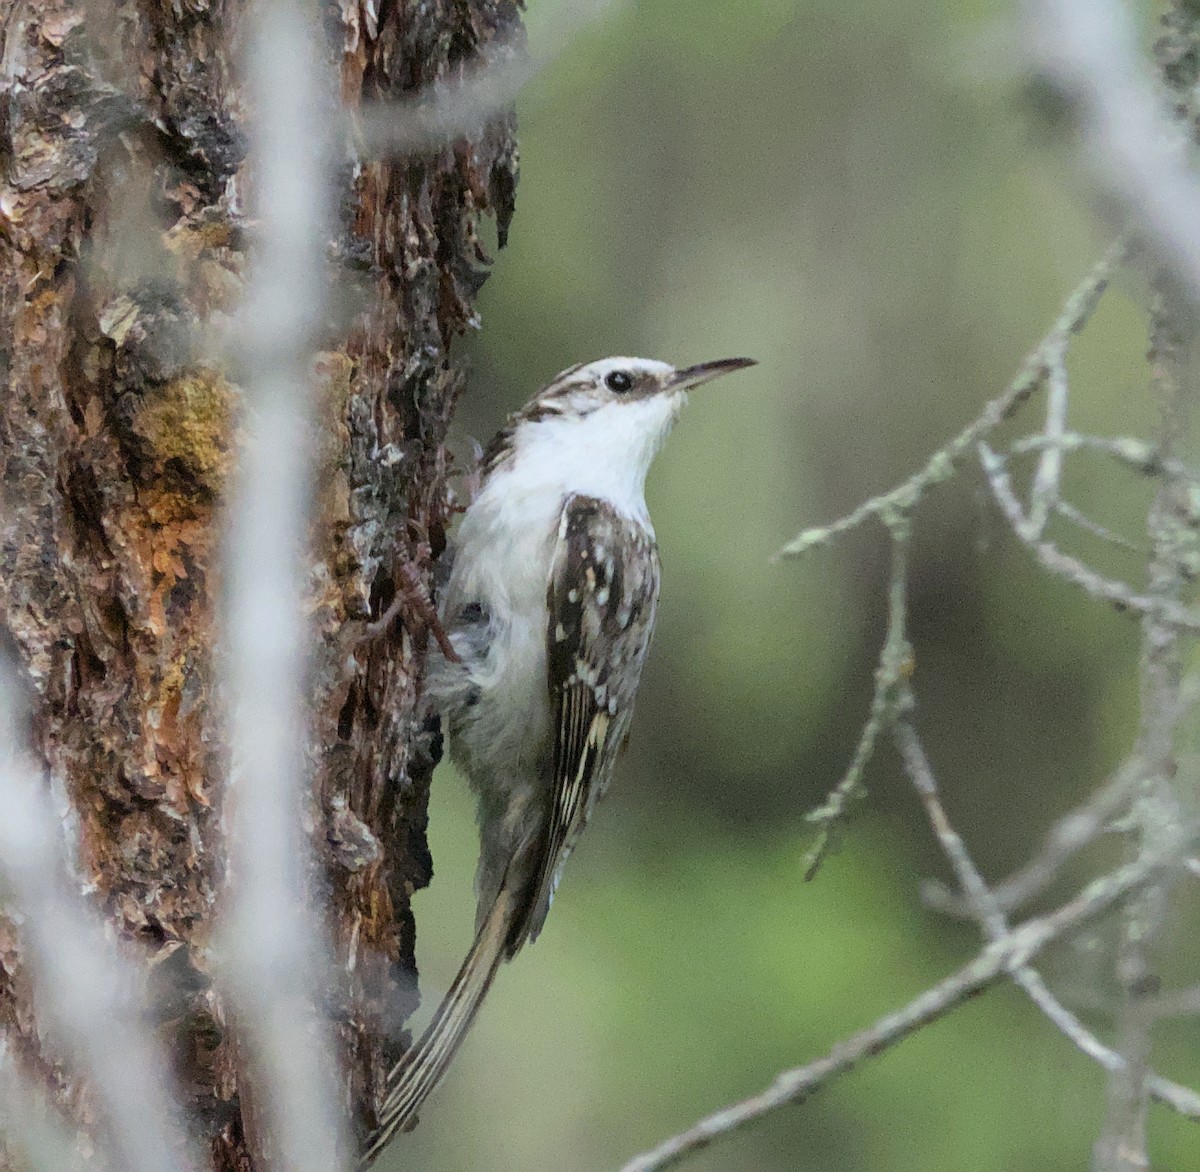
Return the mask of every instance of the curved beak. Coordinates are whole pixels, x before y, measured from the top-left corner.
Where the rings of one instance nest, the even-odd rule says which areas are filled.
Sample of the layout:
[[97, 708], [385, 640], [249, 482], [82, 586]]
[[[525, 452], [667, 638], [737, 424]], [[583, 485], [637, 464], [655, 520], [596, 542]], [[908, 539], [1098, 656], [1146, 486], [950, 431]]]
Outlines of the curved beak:
[[721, 376], [756, 365], [756, 360], [742, 357], [717, 360], [676, 370], [669, 381], [669, 388], [688, 390], [699, 386]]

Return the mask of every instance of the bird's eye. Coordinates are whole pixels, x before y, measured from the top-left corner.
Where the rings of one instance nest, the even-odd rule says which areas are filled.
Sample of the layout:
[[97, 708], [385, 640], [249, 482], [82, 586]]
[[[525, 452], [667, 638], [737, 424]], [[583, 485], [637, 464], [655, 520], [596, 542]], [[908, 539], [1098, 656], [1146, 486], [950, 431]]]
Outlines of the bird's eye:
[[630, 374], [624, 371], [617, 370], [609, 373], [605, 378], [605, 384], [612, 391], [619, 394], [627, 393], [633, 387], [633, 380]]

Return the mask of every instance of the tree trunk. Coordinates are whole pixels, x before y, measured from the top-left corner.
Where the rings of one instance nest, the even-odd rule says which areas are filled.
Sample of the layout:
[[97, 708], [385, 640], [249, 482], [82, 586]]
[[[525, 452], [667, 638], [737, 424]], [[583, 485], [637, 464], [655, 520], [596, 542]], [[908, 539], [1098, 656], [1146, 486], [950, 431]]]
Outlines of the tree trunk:
[[[212, 982], [210, 943], [222, 877], [221, 815], [226, 762], [213, 653], [219, 506], [237, 447], [238, 390], [213, 359], [214, 339], [237, 309], [247, 257], [244, 95], [236, 69], [242, 6], [234, 0], [1, 0], [4, 176], [0, 192], [0, 350], [8, 383], [0, 414], [0, 469], [3, 487], [0, 607], [36, 700], [33, 740], [71, 805], [65, 826], [80, 888], [153, 973], [155, 1022], [173, 1063], [183, 1100], [218, 1169], [249, 1168], [236, 1046]], [[345, 1103], [359, 1128], [369, 1121], [382, 1074], [404, 1047], [403, 1023], [417, 1003], [410, 894], [431, 876], [424, 830], [436, 735], [414, 716], [428, 634], [414, 611], [389, 632], [361, 641], [362, 623], [388, 606], [400, 567], [414, 565], [428, 586], [447, 522], [445, 434], [459, 384], [445, 351], [469, 320], [488, 261], [475, 235], [481, 213], [495, 214], [503, 242], [517, 174], [512, 118], [504, 115], [467, 141], [398, 162], [362, 161], [343, 170], [336, 283], [343, 304], [317, 359], [322, 394], [311, 601], [315, 645], [310, 690], [316, 820], [311, 842], [322, 867], [341, 983], [326, 999], [337, 1019]], [[341, 0], [324, 6], [346, 104], [403, 97], [478, 60], [488, 44], [519, 35], [517, 0]], [[101, 1132], [96, 1105], [71, 1057], [43, 1049], [18, 925], [0, 920], [0, 1014], [9, 1053], [85, 1131]]]

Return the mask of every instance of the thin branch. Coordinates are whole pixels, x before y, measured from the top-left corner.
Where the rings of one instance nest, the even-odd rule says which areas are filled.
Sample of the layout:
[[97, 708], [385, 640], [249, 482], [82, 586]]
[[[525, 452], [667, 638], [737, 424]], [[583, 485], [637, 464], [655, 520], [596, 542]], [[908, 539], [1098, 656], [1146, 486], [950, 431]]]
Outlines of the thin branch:
[[888, 601], [887, 631], [875, 674], [875, 683], [869, 716], [849, 766], [840, 781], [829, 794], [824, 804], [806, 815], [807, 820], [818, 825], [820, 829], [817, 841], [806, 856], [804, 876], [806, 881], [812, 880], [835, 843], [837, 831], [849, 815], [850, 804], [866, 796], [861, 779], [873, 755], [878, 738], [892, 723], [898, 711], [899, 685], [913, 669], [912, 649], [906, 635], [907, 554], [910, 530], [906, 517], [891, 517], [889, 525], [892, 541], [892, 567]]
[[301, 820], [307, 794], [304, 703], [307, 633], [302, 611], [309, 484], [310, 363], [312, 339], [321, 320], [325, 284], [323, 260], [332, 204], [329, 132], [333, 95], [323, 95], [316, 10], [302, 0], [263, 0], [254, 7], [248, 69], [257, 118], [253, 147], [261, 239], [247, 296], [245, 337], [254, 343], [243, 359], [246, 400], [245, 441], [227, 511], [224, 628], [232, 762], [229, 829], [230, 901], [221, 936], [222, 977], [228, 988], [239, 1040], [248, 1043], [247, 1123], [251, 1148], [270, 1165], [293, 1172], [331, 1172], [345, 1163], [335, 1048], [319, 1004], [332, 972], [323, 932], [306, 894], [311, 859]]
[[1014, 533], [1049, 572], [1075, 585], [1097, 600], [1109, 601], [1120, 610], [1154, 618], [1177, 629], [1193, 633], [1200, 632], [1200, 614], [1168, 598], [1138, 593], [1125, 583], [1105, 577], [1084, 563], [1059, 549], [1054, 543], [1029, 537], [1029, 522], [1013, 489], [1003, 461], [985, 442], [979, 441], [978, 448], [980, 463], [996, 501]]
[[[935, 835], [950, 863], [973, 916], [989, 941], [1001, 941], [1010, 931], [1010, 927], [996, 899], [972, 859], [961, 837], [951, 823], [942, 804], [935, 775], [915, 728], [909, 720], [902, 718], [896, 724], [893, 731], [905, 770], [917, 791]], [[1052, 1023], [1082, 1052], [1111, 1072], [1123, 1071], [1127, 1064], [1123, 1056], [1100, 1041], [1079, 1019], [1058, 1000], [1035, 969], [1024, 965], [1013, 972], [1012, 979]], [[1187, 1118], [1200, 1121], [1200, 1094], [1151, 1072], [1147, 1078], [1147, 1088], [1152, 1096]]]
[[115, 1166], [135, 1172], [164, 1172], [198, 1166], [171, 1102], [172, 1083], [163, 1056], [146, 1027], [139, 970], [121, 957], [96, 916], [85, 910], [78, 888], [67, 881], [61, 823], [51, 809], [42, 772], [18, 747], [26, 743], [27, 731], [18, 715], [22, 708], [10, 664], [0, 660], [0, 877], [6, 904], [18, 915], [36, 986], [40, 1028], [49, 1033], [59, 1060], [67, 1067], [79, 1062], [103, 1108]]
[[1125, 258], [1127, 247], [1124, 241], [1116, 241], [1067, 299], [1049, 332], [1028, 356], [1012, 383], [986, 406], [979, 416], [933, 455], [920, 470], [896, 487], [863, 503], [849, 514], [828, 525], [805, 530], [778, 551], [775, 560], [798, 556], [858, 526], [869, 518], [908, 514], [928, 489], [951, 478], [961, 462], [975, 447], [977, 443], [1011, 415], [1045, 380], [1048, 362], [1060, 351], [1069, 337], [1080, 331], [1090, 318], [1109, 282], [1112, 272]]
[[1069, 386], [1065, 362], [1065, 342], [1059, 352], [1048, 355], [1046, 380], [1048, 389], [1045, 426], [1042, 433], [1048, 443], [1042, 454], [1032, 485], [1029, 515], [1029, 536], [1039, 538], [1058, 500], [1063, 461], [1063, 452], [1059, 442], [1065, 432], [1069, 400]]
[[1145, 857], [1089, 884], [1073, 899], [1047, 915], [1029, 921], [987, 946], [962, 968], [925, 990], [900, 1009], [880, 1017], [873, 1025], [839, 1042], [825, 1056], [805, 1066], [782, 1072], [765, 1091], [713, 1113], [692, 1127], [628, 1161], [620, 1172], [650, 1172], [677, 1164], [686, 1157], [783, 1106], [800, 1101], [835, 1077], [852, 1069], [863, 1058], [872, 1057], [893, 1046], [975, 994], [1026, 966], [1049, 944], [1109, 910], [1152, 881], [1180, 852], [1176, 843], [1169, 857], [1156, 860]]
[[[1114, 828], [1112, 823], [1129, 809], [1142, 775], [1143, 764], [1136, 754], [1127, 760], [1082, 804], [1059, 819], [1046, 836], [1042, 848], [1028, 863], [992, 889], [992, 898], [1001, 911], [1007, 915], [1050, 888], [1064, 865], [1077, 853]], [[974, 911], [968, 900], [936, 881], [926, 881], [922, 886], [922, 897], [928, 906], [945, 913], [965, 918], [973, 917]], [[1200, 675], [1192, 674], [1182, 680], [1170, 719], [1179, 723], [1200, 704]], [[1200, 878], [1200, 859], [1185, 859], [1182, 866]]]
[[1068, 521], [1097, 538], [1114, 546], [1134, 553], [1138, 552], [1137, 544], [1093, 520], [1067, 501], [1060, 499], [1054, 503], [1054, 511]]
[[[1012, 912], [1049, 888], [1066, 862], [1108, 830], [1111, 820], [1128, 808], [1140, 776], [1140, 763], [1135, 760], [1126, 763], [1083, 804], [1057, 821], [1047, 836], [1042, 848], [1031, 861], [993, 889], [991, 895], [998, 909], [1005, 913]], [[924, 884], [923, 896], [928, 905], [953, 915], [971, 916], [975, 913], [966, 899], [948, 891], [939, 884]]]
[[1072, 432], [1067, 432], [1053, 439], [1043, 434], [1024, 437], [1009, 445], [1009, 453], [1014, 455], [1057, 448], [1065, 453], [1090, 450], [1109, 455], [1138, 473], [1148, 476], [1159, 476], [1164, 474], [1193, 483], [1200, 483], [1200, 474], [1182, 461], [1163, 452], [1155, 445], [1133, 437], [1101, 437]]

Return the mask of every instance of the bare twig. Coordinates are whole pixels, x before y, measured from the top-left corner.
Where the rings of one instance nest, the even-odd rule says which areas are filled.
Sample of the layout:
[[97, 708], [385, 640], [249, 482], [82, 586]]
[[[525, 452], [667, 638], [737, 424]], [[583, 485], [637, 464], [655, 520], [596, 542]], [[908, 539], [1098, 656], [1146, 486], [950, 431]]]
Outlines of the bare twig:
[[1150, 616], [1174, 628], [1193, 633], [1200, 632], [1200, 614], [1172, 599], [1136, 592], [1125, 583], [1105, 577], [1084, 563], [1059, 549], [1053, 542], [1029, 537], [1029, 522], [1013, 490], [1003, 461], [984, 441], [978, 443], [979, 459], [995, 500], [1016, 535], [1046, 570], [1080, 588], [1093, 598], [1110, 602], [1120, 610]]
[[1059, 442], [1065, 432], [1069, 399], [1069, 386], [1066, 368], [1065, 340], [1058, 352], [1048, 354], [1046, 380], [1048, 389], [1045, 426], [1042, 432], [1048, 443], [1042, 454], [1032, 485], [1028, 524], [1029, 536], [1036, 539], [1041, 536], [1050, 515], [1058, 500], [1063, 458], [1063, 453]]
[[[1105, 287], [1111, 270], [1123, 256], [1124, 246], [1118, 241], [1068, 299], [1053, 327], [1026, 361], [1014, 382], [985, 408], [981, 415], [930, 459], [925, 467], [898, 487], [868, 501], [833, 524], [804, 531], [780, 551], [777, 557], [796, 556], [875, 516], [887, 526], [892, 540], [893, 564], [889, 594], [888, 628], [876, 673], [870, 712], [847, 770], [821, 806], [807, 816], [820, 827], [820, 834], [805, 862], [805, 879], [812, 879], [834, 843], [837, 830], [848, 815], [851, 804], [863, 796], [862, 778], [880, 735], [897, 715], [898, 684], [912, 669], [912, 651], [905, 634], [906, 590], [905, 561], [911, 513], [929, 487], [952, 476], [961, 457], [1014, 410], [1046, 378], [1065, 383], [1064, 356], [1068, 338], [1085, 324]], [[1059, 439], [1065, 430], [1065, 397], [1051, 408], [1053, 439]], [[1057, 485], [1058, 465], [1051, 463], [1048, 474]], [[1049, 479], [1042, 491], [1049, 505]]]
[[918, 995], [905, 1006], [878, 1019], [874, 1024], [836, 1044], [827, 1055], [805, 1066], [782, 1072], [765, 1091], [713, 1113], [692, 1127], [628, 1161], [620, 1172], [650, 1172], [677, 1164], [688, 1155], [786, 1105], [800, 1101], [833, 1078], [852, 1069], [862, 1058], [879, 1054], [941, 1016], [971, 996], [1029, 964], [1049, 944], [1115, 906], [1156, 878], [1163, 867], [1178, 857], [1179, 844], [1175, 844], [1170, 856], [1158, 860], [1146, 856], [1088, 884], [1076, 897], [1049, 914], [1027, 922], [986, 947], [969, 963]]
[[[1067, 861], [1108, 829], [1111, 820], [1127, 809], [1139, 778], [1140, 763], [1134, 760], [1126, 763], [1082, 805], [1059, 820], [1048, 834], [1042, 848], [1031, 861], [993, 889], [991, 895], [998, 909], [1005, 913], [1012, 912], [1039, 894], [1047, 890]], [[927, 903], [941, 911], [960, 916], [971, 916], [975, 913], [967, 900], [934, 884], [927, 884], [922, 892]]]
[[[896, 722], [894, 734], [905, 770], [917, 791], [936, 837], [951, 864], [971, 912], [989, 941], [999, 941], [1009, 933], [1010, 927], [993, 893], [988, 887], [944, 809], [933, 770], [914, 727], [906, 717]], [[1039, 973], [1030, 966], [1015, 969], [1011, 978], [1055, 1026], [1079, 1049], [1111, 1072], [1121, 1071], [1127, 1066], [1124, 1057], [1103, 1043], [1052, 993]], [[1200, 1122], [1200, 1094], [1153, 1073], [1148, 1073], [1147, 1088], [1153, 1097], [1189, 1118]]]
[[303, 690], [307, 632], [302, 616], [309, 479], [307, 423], [312, 392], [309, 364], [313, 333], [320, 321], [324, 288], [323, 257], [329, 222], [331, 150], [324, 128], [332, 124], [322, 90], [316, 9], [300, 0], [263, 0], [256, 7], [248, 66], [257, 116], [254, 144], [261, 242], [248, 296], [246, 336], [254, 345], [243, 357], [246, 397], [245, 441], [229, 506], [225, 578], [225, 625], [232, 764], [230, 836], [231, 900], [221, 936], [223, 971], [240, 1036], [247, 1044], [255, 1112], [247, 1112], [251, 1146], [274, 1166], [294, 1172], [330, 1172], [344, 1164], [335, 1051], [318, 1004], [330, 974], [322, 930], [305, 896], [309, 855], [302, 825], [305, 786]]
[[1157, 476], [1164, 473], [1191, 483], [1200, 483], [1200, 474], [1182, 461], [1163, 453], [1156, 445], [1131, 437], [1100, 437], [1071, 432], [1067, 432], [1053, 439], [1043, 434], [1025, 437], [1014, 442], [1007, 448], [1011, 455], [1057, 448], [1061, 449], [1064, 453], [1089, 450], [1108, 455], [1137, 472], [1147, 476]]
[[[1002, 913], [1009, 914], [1049, 889], [1064, 865], [1077, 853], [1114, 828], [1113, 823], [1129, 810], [1143, 771], [1143, 763], [1135, 753], [1098, 787], [1087, 801], [1058, 820], [1046, 836], [1042, 847], [1029, 862], [991, 890], [991, 898]], [[975, 912], [969, 900], [938, 882], [930, 880], [922, 884], [922, 898], [927, 905], [943, 913], [973, 919]], [[1181, 682], [1171, 721], [1180, 722], [1200, 704], [1200, 678], [1190, 674]], [[1187, 858], [1180, 865], [1200, 878], [1200, 859]]]
[[1065, 519], [1097, 538], [1112, 545], [1134, 553], [1138, 552], [1138, 546], [1133, 542], [1093, 520], [1067, 501], [1060, 499], [1054, 503], [1054, 511]]
[[928, 489], [951, 478], [964, 458], [974, 449], [978, 442], [1012, 414], [1045, 380], [1048, 363], [1062, 348], [1071, 335], [1078, 332], [1089, 320], [1115, 269], [1127, 254], [1125, 241], [1117, 241], [1067, 299], [1049, 332], [1028, 356], [1011, 384], [986, 406], [979, 416], [933, 455], [919, 471], [898, 486], [861, 504], [849, 514], [828, 525], [806, 529], [777, 552], [776, 559], [798, 556], [858, 526], [870, 518], [909, 513]]
[[50, 807], [41, 770], [18, 748], [27, 738], [18, 715], [21, 708], [10, 664], [0, 660], [0, 880], [6, 890], [6, 902], [19, 917], [38, 992], [39, 1025], [50, 1035], [65, 1066], [80, 1061], [105, 1111], [114, 1165], [132, 1172], [165, 1172], [197, 1165], [177, 1119], [165, 1062], [144, 1022], [139, 971], [122, 959], [96, 917], [85, 912], [78, 888], [68, 884], [60, 824]]
[[820, 826], [818, 838], [805, 859], [805, 880], [812, 880], [834, 844], [838, 829], [848, 816], [850, 804], [865, 796], [862, 779], [879, 737], [891, 724], [902, 707], [900, 685], [913, 668], [913, 654], [905, 630], [907, 577], [906, 563], [910, 528], [906, 518], [897, 515], [889, 517], [889, 529], [892, 539], [892, 569], [888, 600], [888, 626], [875, 675], [875, 684], [870, 711], [851, 762], [841, 780], [828, 796], [824, 804], [807, 815], [807, 820]]

